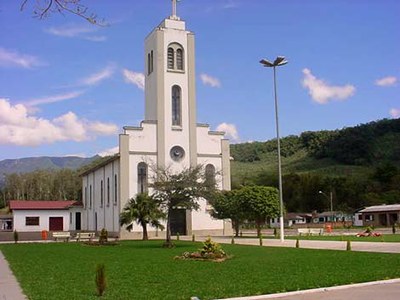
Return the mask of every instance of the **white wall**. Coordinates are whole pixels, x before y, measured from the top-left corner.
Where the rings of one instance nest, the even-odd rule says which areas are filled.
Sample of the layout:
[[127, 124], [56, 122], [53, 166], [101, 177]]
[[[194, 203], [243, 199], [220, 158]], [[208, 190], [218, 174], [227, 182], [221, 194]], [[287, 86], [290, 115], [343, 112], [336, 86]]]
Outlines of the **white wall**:
[[[49, 230], [49, 217], [63, 217], [63, 231], [70, 231], [70, 210], [13, 210], [13, 224], [14, 230], [22, 232], [38, 232], [44, 230]], [[39, 217], [39, 226], [25, 226], [25, 217]]]

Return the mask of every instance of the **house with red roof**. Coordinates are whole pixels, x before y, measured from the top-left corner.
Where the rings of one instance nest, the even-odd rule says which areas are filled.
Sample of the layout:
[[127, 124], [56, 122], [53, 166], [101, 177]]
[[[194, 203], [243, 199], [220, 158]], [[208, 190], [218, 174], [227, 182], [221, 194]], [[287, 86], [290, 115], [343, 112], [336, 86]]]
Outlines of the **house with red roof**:
[[11, 200], [9, 204], [10, 210], [12, 212], [13, 220], [13, 230], [20, 232], [39, 232], [44, 230], [49, 231], [62, 231], [81, 230], [82, 208], [81, 204], [76, 201], [32, 201]]

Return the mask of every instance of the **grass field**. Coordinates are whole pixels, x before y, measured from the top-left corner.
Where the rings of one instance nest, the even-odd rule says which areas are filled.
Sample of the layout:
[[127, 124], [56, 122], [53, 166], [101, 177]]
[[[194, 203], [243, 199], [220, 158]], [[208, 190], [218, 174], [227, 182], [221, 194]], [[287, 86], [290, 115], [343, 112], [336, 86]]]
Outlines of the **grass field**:
[[1, 245], [0, 249], [6, 257], [29, 299], [96, 299], [94, 279], [96, 263], [105, 263], [108, 287], [103, 299], [188, 299], [192, 296], [208, 299], [263, 294], [353, 283], [400, 277], [400, 255], [341, 251], [280, 248], [234, 245], [224, 245], [224, 249], [235, 257], [222, 263], [195, 261], [174, 260], [174, 256], [179, 255], [185, 251], [194, 251], [202, 244], [179, 241], [174, 249], [161, 248], [162, 241], [123, 241], [119, 246], [93, 247], [76, 243], [26, 244]]

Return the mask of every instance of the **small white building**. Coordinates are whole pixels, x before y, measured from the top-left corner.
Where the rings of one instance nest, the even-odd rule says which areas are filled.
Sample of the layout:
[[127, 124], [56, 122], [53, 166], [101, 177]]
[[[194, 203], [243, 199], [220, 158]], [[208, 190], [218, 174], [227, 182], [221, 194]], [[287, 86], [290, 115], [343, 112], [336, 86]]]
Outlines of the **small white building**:
[[[142, 228], [135, 223], [131, 233], [119, 226], [119, 216], [129, 199], [140, 193], [152, 193], [149, 184], [154, 176], [154, 169], [167, 169], [177, 173], [187, 168], [203, 164], [207, 176], [212, 176], [221, 190], [230, 190], [230, 165], [229, 142], [224, 136], [223, 132], [211, 131], [208, 125], [196, 123], [196, 83], [195, 60], [195, 41], [194, 34], [186, 29], [186, 24], [176, 14], [175, 0], [172, 15], [164, 20], [146, 37], [144, 50], [145, 74], [145, 117], [139, 126], [125, 126], [119, 137], [119, 153], [82, 174], [83, 202], [84, 208], [83, 229], [97, 231], [103, 228], [118, 235], [122, 238], [131, 238], [141, 236]], [[231, 234], [232, 230], [230, 222], [211, 218], [209, 207], [204, 199], [199, 199], [200, 208], [197, 212], [177, 208], [173, 210], [171, 217], [171, 233], [184, 235], [199, 234]], [[147, 228], [150, 236], [162, 234], [152, 228]]]
[[74, 201], [27, 201], [13, 200], [9, 203], [13, 218], [12, 229], [21, 232], [39, 232], [44, 230], [49, 231], [62, 231], [81, 230], [81, 213], [82, 207], [78, 202]]

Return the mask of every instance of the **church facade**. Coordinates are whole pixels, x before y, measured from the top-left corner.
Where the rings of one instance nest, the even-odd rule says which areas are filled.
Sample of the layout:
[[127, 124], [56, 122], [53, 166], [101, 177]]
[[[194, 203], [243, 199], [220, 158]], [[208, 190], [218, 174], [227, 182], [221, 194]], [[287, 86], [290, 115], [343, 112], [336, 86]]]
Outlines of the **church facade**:
[[[223, 132], [211, 131], [207, 124], [197, 124], [196, 119], [195, 37], [193, 33], [185, 29], [185, 22], [176, 16], [176, 2], [173, 0], [173, 14], [167, 18], [148, 35], [145, 42], [145, 117], [139, 126], [125, 126], [119, 137], [119, 153], [82, 174], [83, 192], [83, 216], [82, 229], [99, 231], [104, 228], [126, 239], [141, 236], [141, 227], [134, 223], [132, 233], [119, 226], [119, 216], [129, 199], [140, 193], [151, 192], [149, 184], [156, 168], [167, 168], [173, 172], [179, 172], [185, 168], [203, 165], [207, 176], [214, 176], [218, 188], [222, 190], [230, 190], [230, 164], [229, 141], [225, 139]], [[229, 221], [213, 219], [210, 214], [210, 208], [204, 199], [199, 199], [200, 209], [196, 211], [176, 210], [171, 221], [172, 234], [190, 235], [195, 234], [231, 234], [232, 228]], [[166, 232], [159, 232], [149, 226], [149, 236], [162, 236]]]

